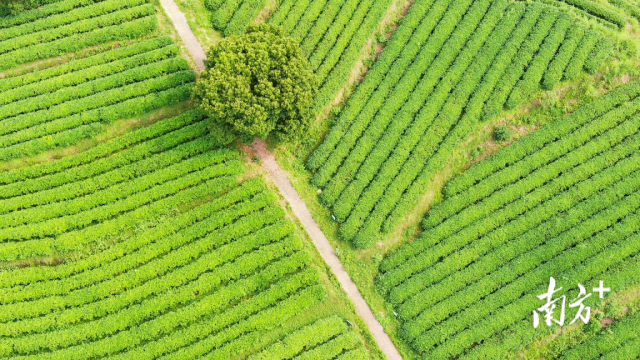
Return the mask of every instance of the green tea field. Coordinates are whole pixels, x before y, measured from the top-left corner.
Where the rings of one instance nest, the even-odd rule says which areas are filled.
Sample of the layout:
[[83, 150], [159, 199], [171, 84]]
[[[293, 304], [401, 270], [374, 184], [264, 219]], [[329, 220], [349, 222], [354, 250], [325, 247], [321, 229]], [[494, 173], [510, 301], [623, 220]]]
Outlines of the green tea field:
[[0, 358], [7, 359], [437, 359], [640, 359], [640, 99], [640, 1], [631, 0], [0, 0]]

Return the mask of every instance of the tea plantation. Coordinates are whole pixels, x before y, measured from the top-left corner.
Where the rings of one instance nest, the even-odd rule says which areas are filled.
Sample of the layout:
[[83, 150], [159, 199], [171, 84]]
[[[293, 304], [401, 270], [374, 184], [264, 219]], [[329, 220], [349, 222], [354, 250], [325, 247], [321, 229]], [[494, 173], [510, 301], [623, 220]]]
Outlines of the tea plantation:
[[160, 29], [164, 16], [159, 5], [145, 1], [106, 1], [56, 1], [1, 19], [2, 70], [0, 104], [2, 134], [0, 183], [1, 223], [0, 352], [3, 358], [71, 359], [92, 358], [233, 358], [272, 359], [278, 357], [365, 359], [379, 356], [369, 336], [301, 230], [291, 221], [275, 193], [259, 176], [251, 175], [238, 151], [220, 147], [210, 136], [203, 116], [187, 102], [196, 76], [172, 32]]
[[[395, 359], [394, 351], [406, 359], [640, 359], [640, 66], [640, 1], [628, 0], [0, 0], [0, 359]], [[277, 26], [298, 48], [315, 77], [311, 125], [303, 137], [281, 142], [271, 137], [264, 139], [275, 163], [245, 140], [221, 145], [191, 89], [201, 76], [192, 48], [208, 49], [261, 23]], [[344, 268], [359, 291], [356, 297], [336, 269]], [[299, 203], [282, 181], [296, 189]], [[300, 207], [311, 212], [312, 228]], [[199, 45], [184, 36], [192, 31]]]

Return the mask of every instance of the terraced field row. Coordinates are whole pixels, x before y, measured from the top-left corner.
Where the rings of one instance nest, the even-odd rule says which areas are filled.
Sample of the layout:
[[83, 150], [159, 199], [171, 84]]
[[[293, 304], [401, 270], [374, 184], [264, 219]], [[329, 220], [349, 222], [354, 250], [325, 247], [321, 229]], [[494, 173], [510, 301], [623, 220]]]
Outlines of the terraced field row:
[[536, 0], [544, 3], [558, 7], [565, 11], [573, 13], [588, 19], [592, 19], [609, 26], [621, 29], [627, 26], [629, 16], [640, 20], [640, 7], [631, 1], [625, 0], [610, 0], [606, 1], [580, 0]]
[[361, 343], [356, 334], [348, 329], [344, 320], [336, 316], [333, 316], [319, 320], [312, 324], [289, 335], [280, 342], [274, 344], [268, 347], [261, 352], [248, 358], [249, 360], [268, 359], [332, 359], [343, 360], [368, 359], [369, 353], [363, 348], [357, 346]]
[[[275, 197], [259, 179], [245, 181], [222, 195], [216, 185], [210, 183], [209, 193], [219, 193], [212, 200], [151, 227], [137, 231], [128, 238], [92, 255], [54, 267], [38, 267], [18, 268], [1, 273], [0, 355], [55, 359], [108, 357], [133, 359], [160, 358], [190, 359], [203, 357], [214, 359], [229, 358], [254, 348], [266, 331], [322, 301], [327, 294], [300, 241], [294, 234], [294, 225], [284, 218], [284, 210], [275, 204]], [[349, 331], [345, 321], [339, 318], [331, 318], [291, 334], [287, 339], [264, 350], [264, 354], [283, 352], [307, 358], [330, 358], [351, 353], [367, 358], [359, 334]]]
[[388, 255], [381, 264], [377, 283], [402, 320], [401, 335], [416, 352], [428, 358], [446, 358], [464, 354], [472, 358], [501, 358], [516, 344], [534, 337], [535, 330], [531, 324], [531, 311], [541, 305], [535, 295], [545, 293], [550, 276], [561, 280], [564, 289], [574, 288], [577, 283], [597, 286], [597, 280], [603, 280], [615, 291], [640, 280], [640, 180], [640, 82], [635, 82], [610, 93], [569, 115], [503, 149], [452, 181], [445, 200], [430, 211], [424, 221], [424, 232], [419, 238]]
[[583, 27], [569, 16], [554, 8], [537, 3], [526, 4], [500, 0], [460, 1], [440, 0], [432, 1], [425, 0], [415, 2], [376, 63], [349, 101], [323, 142], [308, 160], [307, 165], [314, 173], [312, 184], [323, 189], [321, 198], [341, 224], [339, 236], [359, 247], [367, 247], [375, 241], [379, 233], [392, 230], [398, 221], [411, 209], [437, 170], [443, 166], [454, 147], [468, 135], [478, 121], [490, 118], [525, 101], [531, 93], [543, 87], [550, 88], [563, 79], [572, 79], [583, 70], [594, 72], [609, 55], [613, 44], [611, 40]]
[[[243, 166], [236, 151], [216, 148], [198, 111], [192, 110], [100, 144], [84, 152], [53, 161], [0, 173], [0, 254], [2, 262], [44, 256], [65, 256], [62, 264], [56, 266], [6, 267], [0, 273], [0, 356], [48, 359], [90, 358], [232, 358], [238, 354], [255, 352], [254, 358], [272, 358], [276, 353], [304, 359], [369, 359], [360, 334], [349, 327], [344, 319], [334, 316], [287, 334], [281, 341], [265, 333], [321, 303], [328, 294], [314, 265], [273, 194], [258, 177], [237, 184]], [[85, 256], [73, 256], [72, 252], [81, 252]]]
[[187, 61], [178, 56], [179, 48], [166, 36], [142, 41], [36, 72], [0, 79], [0, 161], [30, 156], [58, 147], [71, 145], [104, 131], [106, 125], [116, 120], [138, 116], [152, 110], [188, 99], [190, 87], [196, 76], [189, 68]]
[[23, 12], [17, 15], [0, 19], [0, 70], [5, 70], [32, 61], [50, 58], [110, 41], [136, 38], [154, 31], [158, 27], [154, 6], [146, 0], [101, 0], [93, 1], [65, 0], [51, 3], [39, 8]]
[[[44, 5], [0, 19], [0, 162], [28, 157], [93, 138], [88, 143], [50, 158], [43, 157], [4, 164], [12, 170], [0, 170], [0, 357], [43, 359], [246, 359], [379, 359], [348, 301], [310, 246], [304, 244], [275, 194], [259, 176], [248, 176], [238, 151], [220, 147], [210, 135], [204, 115], [193, 108], [169, 119], [164, 111], [138, 122], [146, 125], [124, 132], [116, 125], [116, 136], [96, 137], [116, 121], [135, 118], [152, 110], [187, 100], [196, 76], [170, 36], [167, 26], [158, 27], [156, 4], [143, 0], [47, 0]], [[241, 32], [264, 1], [221, 2], [217, 13], [228, 34]]]
[[[531, 342], [531, 340], [540, 334], [535, 332], [531, 323], [531, 319], [527, 317], [526, 321], [521, 321], [516, 325], [511, 325], [508, 329], [489, 338], [480, 346], [470, 350], [467, 357], [470, 359], [474, 359], [502, 357], [510, 349], [516, 349]], [[640, 257], [635, 256], [622, 259], [622, 265], [610, 267], [601, 273], [587, 280], [584, 286], [597, 285], [598, 280], [606, 277], [614, 289], [622, 289], [628, 286], [636, 284], [640, 281], [637, 275], [640, 270]], [[584, 279], [586, 272], [579, 274], [573, 272], [568, 279], [566, 285], [573, 286], [573, 294], [577, 294], [578, 290], [574, 285], [578, 282], [582, 281], [577, 278]], [[602, 256], [607, 258], [607, 264], [611, 264], [610, 259], [618, 256], [614, 253], [607, 251], [597, 256]], [[586, 267], [596, 266], [600, 261], [597, 259], [593, 259], [583, 264]], [[589, 321], [598, 321], [593, 318]], [[619, 247], [612, 251], [620, 250]], [[503, 326], [504, 324], [496, 324], [499, 326]], [[601, 268], [595, 270], [599, 272]], [[504, 336], [505, 332], [509, 336]], [[515, 306], [510, 309], [514, 310]]]
[[637, 329], [640, 324], [640, 313], [636, 312], [635, 314], [628, 315], [613, 324], [605, 330], [598, 333], [597, 335], [570, 349], [562, 355], [563, 359], [629, 359], [635, 359], [640, 357], [640, 338]]
[[205, 7], [213, 12], [211, 21], [214, 29], [221, 31], [226, 36], [242, 34], [249, 23], [265, 5], [266, 0], [205, 0]]
[[148, 219], [163, 214], [182, 203], [203, 195], [223, 190], [235, 181], [235, 176], [241, 173], [241, 164], [235, 152], [224, 150], [213, 150], [215, 143], [210, 137], [200, 115], [192, 110], [176, 118], [134, 131], [85, 152], [55, 161], [21, 168], [1, 174], [0, 194], [2, 205], [0, 227], [0, 259], [5, 261], [39, 255], [50, 255], [57, 252], [67, 252], [87, 244], [94, 244], [102, 237], [115, 235]]
[[392, 0], [312, 0], [284, 0], [268, 21], [274, 24], [282, 26], [285, 33], [300, 41], [303, 53], [309, 57], [311, 67], [319, 78], [320, 84], [320, 89], [316, 99], [316, 110], [320, 109], [330, 102], [338, 89], [345, 83], [363, 48], [379, 26], [383, 16], [390, 6]]

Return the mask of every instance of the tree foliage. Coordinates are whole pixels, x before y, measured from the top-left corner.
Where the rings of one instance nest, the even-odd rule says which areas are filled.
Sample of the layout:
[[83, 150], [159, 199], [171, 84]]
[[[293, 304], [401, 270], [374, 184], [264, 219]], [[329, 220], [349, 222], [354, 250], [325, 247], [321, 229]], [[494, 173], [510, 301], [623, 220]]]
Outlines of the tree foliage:
[[261, 24], [249, 26], [244, 35], [226, 38], [209, 50], [205, 70], [193, 89], [192, 96], [199, 106], [210, 118], [209, 126], [213, 136], [222, 143], [229, 143], [235, 139], [248, 140], [254, 137], [266, 138], [271, 135], [279, 141], [284, 141], [300, 138], [310, 124], [312, 117], [311, 107], [317, 88], [317, 81], [295, 39], [283, 36], [280, 28], [273, 25]]

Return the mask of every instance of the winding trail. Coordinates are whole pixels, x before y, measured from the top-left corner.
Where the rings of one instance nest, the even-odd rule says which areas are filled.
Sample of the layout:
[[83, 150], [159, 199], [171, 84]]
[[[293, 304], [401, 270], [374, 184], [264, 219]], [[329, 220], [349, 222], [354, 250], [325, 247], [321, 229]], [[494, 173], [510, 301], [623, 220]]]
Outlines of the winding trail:
[[[389, 360], [403, 359], [395, 346], [380, 324], [336, 255], [330, 243], [313, 218], [306, 205], [288, 179], [285, 173], [277, 163], [274, 157], [268, 150], [265, 143], [258, 139], [251, 145], [252, 150], [261, 160], [263, 166], [285, 199], [290, 205], [295, 215], [302, 223], [320, 254], [338, 280], [341, 286], [354, 305], [357, 313], [364, 321], [379, 347]], [[187, 23], [186, 16], [179, 9], [173, 0], [160, 0], [162, 6], [174, 25], [179, 35], [201, 71], [204, 70], [204, 61], [206, 57], [204, 50]]]

